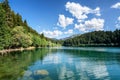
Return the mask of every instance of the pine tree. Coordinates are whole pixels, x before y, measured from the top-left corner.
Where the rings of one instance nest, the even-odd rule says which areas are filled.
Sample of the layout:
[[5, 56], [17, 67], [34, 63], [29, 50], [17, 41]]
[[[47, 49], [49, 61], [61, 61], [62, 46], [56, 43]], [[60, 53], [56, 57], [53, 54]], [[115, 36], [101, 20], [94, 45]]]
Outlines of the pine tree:
[[5, 18], [6, 16], [5, 12], [1, 5], [0, 6], [0, 47], [1, 49], [6, 48], [7, 48], [7, 46], [11, 45], [9, 44], [10, 42], [10, 31], [9, 27], [7, 27], [5, 19], [7, 18]]

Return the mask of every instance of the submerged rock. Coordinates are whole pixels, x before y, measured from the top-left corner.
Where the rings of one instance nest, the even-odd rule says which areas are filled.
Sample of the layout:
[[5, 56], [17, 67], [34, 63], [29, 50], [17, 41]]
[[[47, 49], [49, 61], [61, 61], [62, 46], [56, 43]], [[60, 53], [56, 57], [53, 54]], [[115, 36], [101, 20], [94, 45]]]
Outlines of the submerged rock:
[[23, 75], [28, 77], [32, 75], [32, 72], [30, 71], [26, 71], [23, 73], [25, 74]]
[[44, 76], [49, 75], [49, 72], [46, 70], [37, 70], [35, 73], [35, 75], [40, 75]]

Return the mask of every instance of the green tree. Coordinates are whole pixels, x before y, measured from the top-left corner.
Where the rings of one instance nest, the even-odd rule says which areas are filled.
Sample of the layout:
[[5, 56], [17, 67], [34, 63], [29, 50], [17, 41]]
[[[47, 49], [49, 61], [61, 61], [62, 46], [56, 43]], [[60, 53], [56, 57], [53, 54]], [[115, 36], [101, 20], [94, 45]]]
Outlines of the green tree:
[[22, 26], [18, 26], [14, 28], [12, 32], [13, 36], [13, 47], [28, 47], [32, 45], [32, 38], [29, 36], [31, 35], [25, 34], [25, 31], [23, 27]]
[[16, 21], [16, 26], [22, 26], [23, 24], [22, 18], [21, 15], [20, 16], [18, 12], [16, 15], [16, 19], [17, 23]]
[[117, 45], [120, 45], [120, 30], [116, 29], [114, 32], [114, 38], [115, 42], [113, 42]]
[[33, 46], [38, 47], [41, 45], [41, 41], [40, 37], [33, 35], [32, 39], [33, 43]]
[[6, 16], [5, 12], [0, 3], [0, 49], [7, 48], [8, 45], [9, 47], [10, 35], [10, 31], [6, 24], [5, 20], [5, 16]]

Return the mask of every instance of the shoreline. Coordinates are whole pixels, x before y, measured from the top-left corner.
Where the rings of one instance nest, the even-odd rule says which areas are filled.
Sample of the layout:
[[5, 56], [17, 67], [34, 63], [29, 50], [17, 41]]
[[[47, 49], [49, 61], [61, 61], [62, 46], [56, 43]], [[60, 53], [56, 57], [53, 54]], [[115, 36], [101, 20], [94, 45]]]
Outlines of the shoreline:
[[19, 51], [28, 50], [32, 50], [36, 48], [34, 47], [22, 48], [21, 46], [21, 48], [9, 49], [0, 50], [0, 54], [3, 54], [1, 55], [6, 54], [12, 52]]
[[[32, 47], [25, 48], [21, 47], [21, 48], [10, 49], [6, 49], [0, 50], [0, 55], [3, 54], [1, 55], [6, 54], [12, 52], [21, 51], [28, 50], [32, 50], [36, 48], [36, 47], [32, 46]], [[82, 45], [84, 44], [77, 46], [63, 46], [66, 47], [120, 47], [120, 46], [112, 45], [103, 45], [105, 46], [101, 45]], [[44, 48], [42, 47], [37, 47], [39, 48]]]
[[81, 45], [76, 45], [70, 46], [68, 45], [64, 47], [120, 47], [117, 43], [117, 45], [115, 44], [79, 44]]

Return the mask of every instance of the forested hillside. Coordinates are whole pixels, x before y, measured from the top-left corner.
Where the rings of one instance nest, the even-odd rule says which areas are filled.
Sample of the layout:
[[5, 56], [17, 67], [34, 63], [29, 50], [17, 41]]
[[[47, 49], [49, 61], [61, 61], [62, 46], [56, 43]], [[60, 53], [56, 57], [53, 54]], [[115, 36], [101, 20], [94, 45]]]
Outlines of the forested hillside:
[[82, 35], [67, 39], [63, 41], [63, 46], [119, 46], [120, 48], [120, 30], [116, 29], [118, 30], [113, 31], [115, 32], [109, 31], [96, 31], [83, 34]]
[[28, 25], [26, 20], [22, 20], [22, 16], [18, 13], [16, 13], [13, 11], [11, 9], [9, 5], [9, 4], [8, 0], [4, 0], [3, 2], [0, 2], [0, 50], [3, 49], [18, 48], [23, 47], [27, 47], [31, 46], [40, 47], [50, 46], [54, 46], [58, 45], [56, 43], [52, 43], [48, 38], [44, 37], [44, 35], [43, 34], [39, 34], [34, 30], [30, 27]]

